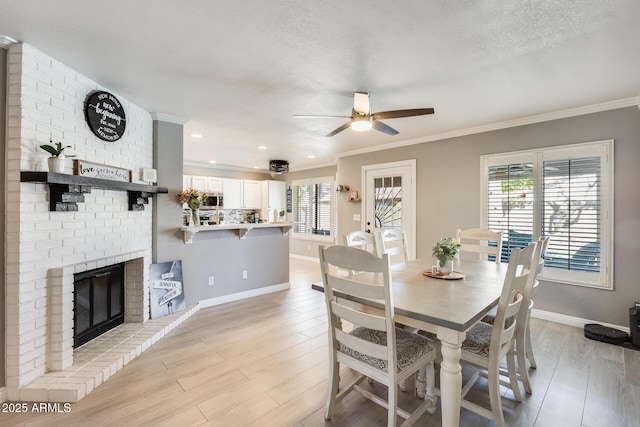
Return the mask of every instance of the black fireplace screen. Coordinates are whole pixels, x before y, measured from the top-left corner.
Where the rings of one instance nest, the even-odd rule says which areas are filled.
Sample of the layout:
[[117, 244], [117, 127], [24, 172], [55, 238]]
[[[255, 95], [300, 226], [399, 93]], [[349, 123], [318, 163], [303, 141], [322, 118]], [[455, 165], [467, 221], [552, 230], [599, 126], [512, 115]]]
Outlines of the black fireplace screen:
[[114, 265], [74, 274], [74, 349], [124, 322], [124, 263]]

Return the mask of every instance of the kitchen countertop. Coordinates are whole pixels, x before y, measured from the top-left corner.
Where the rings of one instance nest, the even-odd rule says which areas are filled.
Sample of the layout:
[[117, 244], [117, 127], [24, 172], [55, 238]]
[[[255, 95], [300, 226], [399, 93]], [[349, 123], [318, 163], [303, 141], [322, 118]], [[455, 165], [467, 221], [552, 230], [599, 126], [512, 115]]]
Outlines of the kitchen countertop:
[[193, 239], [193, 236], [199, 232], [206, 232], [226, 230], [237, 230], [239, 238], [242, 239], [246, 238], [246, 235], [250, 230], [258, 228], [273, 228], [278, 227], [282, 229], [283, 235], [288, 235], [289, 230], [293, 227], [293, 223], [284, 222], [282, 223], [256, 223], [234, 224], [210, 225], [204, 225], [196, 227], [184, 226], [180, 227], [180, 230], [184, 232], [184, 240], [185, 244], [192, 243]]

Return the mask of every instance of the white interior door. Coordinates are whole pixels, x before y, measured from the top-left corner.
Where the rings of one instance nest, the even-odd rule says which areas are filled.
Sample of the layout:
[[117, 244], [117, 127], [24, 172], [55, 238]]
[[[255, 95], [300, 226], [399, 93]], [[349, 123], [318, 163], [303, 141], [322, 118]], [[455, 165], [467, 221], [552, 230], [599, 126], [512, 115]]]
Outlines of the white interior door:
[[375, 229], [386, 228], [402, 228], [406, 231], [409, 247], [409, 259], [416, 259], [416, 215], [415, 208], [416, 190], [415, 186], [416, 168], [416, 161], [414, 160], [364, 166], [362, 170], [363, 187], [365, 191], [364, 206], [364, 230], [373, 233]]

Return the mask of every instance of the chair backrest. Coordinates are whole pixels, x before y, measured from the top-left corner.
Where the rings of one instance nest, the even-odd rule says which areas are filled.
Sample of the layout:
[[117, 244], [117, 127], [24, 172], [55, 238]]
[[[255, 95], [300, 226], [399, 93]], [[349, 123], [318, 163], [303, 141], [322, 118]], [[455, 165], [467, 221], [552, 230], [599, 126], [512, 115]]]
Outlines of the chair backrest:
[[498, 363], [512, 346], [512, 342], [519, 320], [520, 307], [523, 301], [523, 296], [527, 288], [532, 286], [532, 281], [535, 277], [535, 268], [532, 272], [532, 267], [537, 268], [537, 260], [534, 262], [534, 254], [536, 253], [537, 243], [533, 243], [524, 249], [516, 248], [512, 250], [499, 301], [490, 343], [490, 359], [495, 358], [492, 362]]
[[365, 250], [372, 253], [376, 253], [377, 249], [375, 245], [375, 239], [374, 234], [361, 231], [354, 231], [347, 234], [343, 235], [343, 242], [345, 246], [354, 247]]
[[403, 229], [395, 228], [385, 228], [377, 230], [375, 239], [377, 255], [380, 257], [384, 254], [388, 254], [392, 265], [404, 263], [409, 260], [409, 256], [406, 233]]
[[[389, 371], [378, 370], [386, 376], [396, 374], [397, 361], [393, 298], [391, 290], [391, 281], [389, 255], [378, 257], [361, 249], [344, 246], [332, 246], [327, 248], [319, 246], [319, 257], [329, 322], [330, 350], [332, 357], [336, 357], [341, 344], [359, 353], [388, 362]], [[349, 334], [343, 330], [344, 322], [374, 330], [386, 332], [387, 346], [379, 345]], [[335, 291], [346, 296], [365, 298], [383, 305], [385, 312], [384, 317], [370, 313], [370, 305], [364, 304], [358, 309], [343, 304], [344, 298], [335, 298]], [[364, 368], [362, 360], [340, 353], [341, 362], [353, 367]], [[370, 273], [366, 275], [359, 275], [357, 281], [352, 277], [337, 275], [335, 266], [339, 269], [355, 270]]]
[[495, 232], [489, 229], [475, 228], [463, 230], [457, 228], [456, 239], [461, 245], [460, 252], [472, 252], [481, 254], [485, 260], [484, 255], [489, 254], [494, 255], [496, 264], [501, 262], [502, 240], [502, 232]]

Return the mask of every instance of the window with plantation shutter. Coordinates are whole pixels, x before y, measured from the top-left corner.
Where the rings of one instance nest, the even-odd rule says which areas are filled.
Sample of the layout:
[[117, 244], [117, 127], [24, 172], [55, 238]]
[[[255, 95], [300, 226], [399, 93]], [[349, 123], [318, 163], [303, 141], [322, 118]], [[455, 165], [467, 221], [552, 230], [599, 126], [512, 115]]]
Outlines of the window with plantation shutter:
[[329, 177], [296, 181], [292, 181], [293, 211], [293, 215], [294, 227], [293, 228], [294, 236], [330, 241], [333, 239], [334, 222], [333, 207], [333, 180]]
[[545, 259], [542, 278], [548, 281], [612, 289], [611, 259], [613, 255], [611, 214], [613, 206], [613, 169], [612, 164], [613, 140], [593, 143], [579, 144], [521, 152], [483, 156], [483, 227], [503, 232], [503, 248], [500, 261], [507, 262], [512, 248], [524, 247], [541, 236], [551, 236]]

